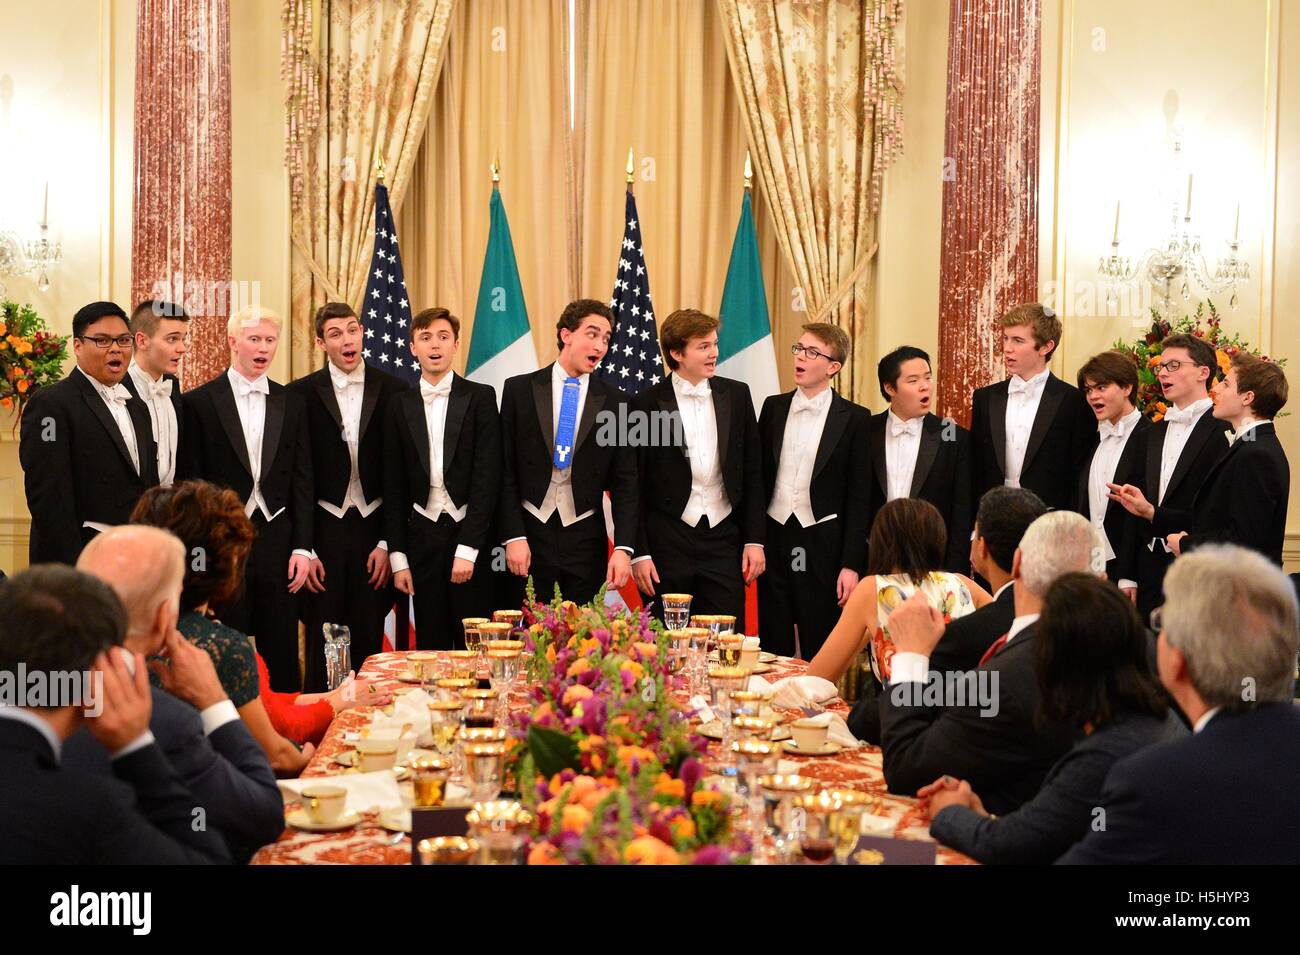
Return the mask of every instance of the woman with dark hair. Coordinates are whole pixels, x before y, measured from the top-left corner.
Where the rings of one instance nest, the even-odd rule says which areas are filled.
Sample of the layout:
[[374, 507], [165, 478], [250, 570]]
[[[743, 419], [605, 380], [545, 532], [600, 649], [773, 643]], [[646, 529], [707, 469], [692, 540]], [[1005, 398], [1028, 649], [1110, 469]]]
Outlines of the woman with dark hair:
[[1079, 729], [1085, 736], [1053, 766], [1035, 798], [1002, 817], [991, 817], [967, 782], [945, 777], [921, 789], [917, 795], [928, 798], [933, 838], [986, 864], [1043, 864], [1052, 862], [1088, 833], [1100, 801], [1103, 782], [1115, 762], [1145, 747], [1177, 739], [1187, 731], [1166, 704], [1148, 658], [1148, 636], [1131, 601], [1113, 585], [1089, 573], [1068, 573], [1057, 579], [1048, 590], [1036, 629], [1036, 671], [1041, 694], [1040, 717], [1047, 721], [1061, 721]]
[[[346, 684], [330, 694], [271, 694], [265, 666], [247, 635], [219, 623], [215, 614], [239, 595], [255, 531], [236, 492], [193, 479], [167, 487], [155, 486], [142, 495], [131, 516], [131, 522], [165, 528], [181, 539], [186, 547], [186, 566], [176, 630], [210, 655], [222, 684], [248, 728], [265, 750], [278, 776], [297, 776], [315, 751], [311, 741], [300, 751], [286, 735], [301, 741], [318, 740], [337, 711], [357, 702], [387, 702], [355, 685], [345, 694]], [[301, 712], [283, 713], [285, 706]]]
[[848, 600], [836, 626], [810, 664], [807, 673], [836, 682], [867, 645], [873, 674], [882, 685], [888, 682], [894, 649], [885, 622], [890, 611], [917, 591], [922, 592], [947, 621], [967, 615], [991, 601], [991, 596], [966, 576], [938, 570], [944, 563], [948, 535], [942, 516], [932, 504], [921, 499], [901, 498], [888, 502], [877, 514], [870, 533], [866, 572]]

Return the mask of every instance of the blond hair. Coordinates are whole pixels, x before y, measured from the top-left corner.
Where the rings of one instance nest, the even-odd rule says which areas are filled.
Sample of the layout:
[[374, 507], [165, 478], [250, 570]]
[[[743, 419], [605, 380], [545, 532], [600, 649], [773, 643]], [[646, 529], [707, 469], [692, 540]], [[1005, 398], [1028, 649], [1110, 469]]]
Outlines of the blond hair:
[[280, 332], [283, 328], [283, 320], [276, 312], [264, 306], [258, 305], [248, 305], [232, 313], [227, 323], [227, 334], [231, 337], [238, 337], [242, 329], [246, 327], [254, 326], [263, 321], [269, 322]]

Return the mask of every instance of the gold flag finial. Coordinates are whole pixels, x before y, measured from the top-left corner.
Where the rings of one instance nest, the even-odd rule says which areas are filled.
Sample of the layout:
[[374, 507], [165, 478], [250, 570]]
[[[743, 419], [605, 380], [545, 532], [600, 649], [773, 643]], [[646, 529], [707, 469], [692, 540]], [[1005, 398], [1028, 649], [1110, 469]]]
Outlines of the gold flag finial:
[[749, 150], [747, 148], [744, 169], [744, 188], [748, 189], [752, 188], [753, 173], [751, 159]]
[[490, 167], [492, 177], [492, 181], [494, 185], [500, 182], [500, 172], [499, 153], [491, 164]]
[[629, 147], [626, 171], [627, 176], [626, 181], [629, 185], [634, 183], [635, 179], [634, 174], [634, 152], [632, 147]]
[[385, 180], [385, 164], [381, 148], [376, 150], [376, 156], [375, 171], [378, 182], [383, 183]]

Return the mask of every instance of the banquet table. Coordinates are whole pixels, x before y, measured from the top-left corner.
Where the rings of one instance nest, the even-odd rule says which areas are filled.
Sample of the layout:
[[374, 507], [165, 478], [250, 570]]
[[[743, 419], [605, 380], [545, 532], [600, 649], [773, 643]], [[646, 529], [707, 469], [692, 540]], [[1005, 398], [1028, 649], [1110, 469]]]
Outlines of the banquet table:
[[[399, 837], [381, 826], [375, 814], [365, 814], [357, 827], [323, 834], [287, 828], [275, 842], [261, 848], [250, 862], [256, 865], [352, 864], [409, 864], [411, 860], [410, 837]], [[790, 754], [783, 755], [783, 764], [797, 764], [797, 772], [826, 784], [863, 791], [879, 797], [872, 813], [893, 823], [892, 838], [929, 841], [928, 820], [916, 799], [888, 793], [883, 777], [881, 752], [878, 747], [865, 745], [857, 749], [845, 749], [833, 756], [801, 757]], [[358, 706], [340, 713], [330, 726], [317, 751], [301, 775], [305, 778], [336, 775], [350, 771], [332, 758], [351, 746], [343, 736], [369, 724], [375, 708]], [[395, 690], [403, 686], [396, 676], [408, 667], [405, 651], [373, 655], [366, 660], [359, 675]], [[805, 661], [779, 657], [763, 677], [770, 681], [805, 673]], [[940, 845], [937, 849], [937, 864], [974, 864], [969, 857]], [[521, 681], [509, 698], [510, 709], [527, 709], [531, 706], [528, 687]], [[846, 717], [850, 706], [838, 699], [826, 708]], [[719, 743], [710, 743], [709, 756], [716, 757]], [[297, 802], [286, 805], [286, 815], [299, 807]], [[888, 827], [880, 834], [891, 835]]]

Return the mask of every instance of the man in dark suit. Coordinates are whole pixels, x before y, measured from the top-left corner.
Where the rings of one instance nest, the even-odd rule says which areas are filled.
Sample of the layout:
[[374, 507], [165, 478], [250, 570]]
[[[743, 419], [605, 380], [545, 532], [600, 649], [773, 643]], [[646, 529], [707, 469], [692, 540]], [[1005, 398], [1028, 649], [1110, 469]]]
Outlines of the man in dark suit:
[[1068, 864], [1192, 864], [1243, 865], [1300, 863], [1300, 835], [1296, 795], [1300, 788], [1300, 710], [1291, 701], [1297, 646], [1298, 619], [1295, 593], [1283, 572], [1258, 553], [1238, 546], [1209, 546], [1176, 560], [1165, 577], [1166, 602], [1159, 612], [1158, 670], [1161, 680], [1193, 726], [1193, 735], [1165, 745], [1148, 748], [1113, 765], [1101, 795], [1105, 826], [1096, 826], [1058, 862]]
[[392, 396], [385, 419], [385, 523], [396, 589], [413, 597], [418, 645], [423, 649], [448, 649], [462, 647], [462, 618], [489, 615], [492, 605], [490, 535], [499, 496], [502, 450], [495, 394], [491, 386], [467, 381], [450, 370], [459, 345], [459, 319], [446, 309], [434, 307], [415, 314], [411, 328], [411, 353], [420, 361], [421, 379], [418, 390], [405, 390]]
[[144, 402], [149, 411], [153, 438], [156, 445], [158, 484], [169, 487], [175, 480], [183, 420], [178, 364], [189, 348], [189, 316], [174, 303], [151, 299], [140, 303], [133, 312], [130, 325], [135, 344], [135, 354], [122, 383]]
[[[284, 829], [283, 804], [268, 757], [241, 719], [219, 680], [211, 657], [175, 631], [186, 557], [184, 545], [169, 532], [149, 526], [129, 525], [111, 529], [93, 539], [82, 552], [77, 568], [111, 586], [122, 601], [128, 617], [124, 648], [146, 660], [165, 652], [171, 665], [151, 664], [169, 689], [150, 688], [153, 706], [148, 726], [167, 758], [196, 799], [194, 809], [202, 811], [202, 821], [222, 834], [233, 858], [244, 861], [259, 847], [274, 840]], [[111, 755], [84, 726], [64, 742], [62, 763], [69, 769], [112, 776]]]
[[[1185, 333], [1167, 337], [1162, 344], [1160, 360], [1155, 370], [1168, 406], [1162, 420], [1156, 422], [1146, 438], [1145, 462], [1137, 478], [1129, 481], [1153, 507], [1190, 514], [1197, 494], [1210, 470], [1229, 448], [1221, 436], [1232, 429], [1228, 423], [1212, 415], [1213, 402], [1207, 391], [1218, 369], [1215, 349], [1202, 339]], [[1173, 557], [1165, 543], [1166, 533], [1159, 533], [1143, 508], [1131, 507], [1120, 492], [1126, 485], [1116, 480], [1110, 490], [1111, 500], [1124, 506], [1134, 517], [1133, 549], [1137, 571], [1137, 607], [1144, 622], [1152, 610], [1163, 602], [1162, 581]], [[1136, 499], [1130, 490], [1129, 497], [1136, 507]]]
[[991, 487], [1002, 485], [1027, 488], [1035, 492], [1051, 509], [1066, 509], [1074, 505], [1079, 471], [1097, 440], [1096, 421], [1079, 390], [1055, 377], [1048, 369], [1048, 361], [1061, 339], [1062, 325], [1054, 310], [1036, 303], [1018, 305], [1001, 318], [1004, 362], [1011, 378], [976, 390], [973, 395], [971, 423], [974, 483], [973, 500], [978, 500]]
[[[890, 791], [910, 795], [945, 774], [969, 780], [991, 813], [1005, 813], [1035, 796], [1050, 768], [1074, 743], [1074, 732], [1062, 723], [1041, 723], [1033, 636], [1044, 596], [1056, 577], [1069, 571], [1091, 571], [1098, 539], [1092, 524], [1075, 512], [1063, 511], [1046, 513], [1027, 529], [1013, 561], [1015, 617], [1007, 633], [992, 644], [977, 668], [965, 675], [966, 699], [948, 698], [947, 681], [930, 668], [929, 656], [944, 634], [942, 615], [919, 593], [891, 613], [887, 624], [897, 650], [892, 662], [891, 683], [879, 693], [884, 775]], [[940, 690], [941, 705], [934, 705], [935, 690]]]
[[1080, 472], [1074, 508], [1089, 518], [1102, 535], [1104, 567], [1108, 578], [1132, 599], [1136, 599], [1138, 583], [1137, 552], [1140, 529], [1137, 521], [1122, 505], [1110, 498], [1109, 487], [1137, 481], [1145, 465], [1147, 437], [1152, 424], [1134, 405], [1138, 384], [1137, 366], [1130, 357], [1118, 351], [1105, 351], [1089, 359], [1078, 371], [1078, 383], [1097, 419], [1099, 440]]
[[1273, 419], [1286, 403], [1289, 386], [1279, 365], [1239, 352], [1223, 380], [1215, 388], [1214, 416], [1231, 424], [1234, 430], [1227, 434], [1228, 450], [1210, 469], [1195, 496], [1191, 513], [1151, 505], [1137, 486], [1119, 484], [1112, 490], [1128, 510], [1151, 522], [1157, 534], [1164, 534], [1166, 547], [1175, 556], [1211, 542], [1233, 543], [1256, 550], [1281, 566], [1290, 483], [1289, 464], [1276, 434]]
[[969, 550], [972, 517], [970, 432], [949, 418], [941, 419], [931, 413], [932, 387], [929, 355], [919, 348], [904, 345], [885, 356], [878, 364], [879, 388], [890, 407], [870, 419], [870, 448], [875, 480], [871, 483], [871, 520], [886, 502], [902, 497], [918, 498], [933, 504], [943, 518], [948, 535], [944, 569], [963, 574], [970, 573]]
[[759, 420], [765, 494], [767, 502], [767, 552], [773, 558], [758, 583], [759, 631], [763, 648], [778, 654], [792, 656], [796, 653], [795, 632], [798, 628], [798, 655], [811, 661], [833, 628], [865, 565], [869, 499], [860, 476], [869, 468], [866, 427], [870, 412], [836, 393], [830, 383], [849, 356], [850, 342], [844, 330], [825, 322], [803, 325], [803, 334], [793, 347], [796, 390], [766, 399]]
[[316, 500], [313, 537], [315, 558], [307, 579], [302, 614], [306, 629], [304, 690], [311, 693], [328, 690], [322, 626], [328, 622], [349, 627], [352, 660], [358, 667], [366, 658], [382, 650], [384, 618], [393, 605], [388, 543], [385, 539], [383, 488], [384, 472], [388, 465], [383, 427], [391, 397], [408, 389], [404, 381], [362, 361], [365, 327], [347, 303], [323, 304], [315, 316], [316, 343], [328, 357], [325, 367], [290, 383], [287, 390], [300, 396], [306, 408]]
[[[501, 424], [505, 443], [498, 530], [505, 543], [508, 570], [521, 580], [513, 603], [520, 603], [523, 578], [532, 575], [537, 598], [549, 603], [557, 583], [564, 598], [584, 604], [606, 583], [618, 589], [627, 583], [638, 526], [638, 478], [634, 448], [617, 432], [628, 419], [627, 394], [592, 374], [607, 352], [614, 327], [614, 314], [606, 304], [590, 299], [579, 299], [566, 306], [557, 323], [557, 361], [539, 371], [509, 378], [502, 389]], [[610, 493], [615, 550], [609, 551], [606, 526], [602, 516], [604, 492]]]
[[[70, 674], [82, 679], [49, 681], [38, 699], [24, 693], [0, 708], [0, 848], [0, 864], [193, 864], [229, 862], [227, 848], [215, 827], [194, 826], [196, 801], [149, 732], [151, 698], [144, 659], [121, 648], [127, 620], [120, 602], [108, 586], [69, 567], [45, 566], [28, 569], [0, 586], [0, 673], [13, 674], [24, 691], [30, 689], [20, 673]], [[61, 766], [63, 743], [84, 724], [111, 756], [112, 779]]]
[[[671, 421], [676, 432], [670, 439], [641, 448], [639, 456], [642, 503], [639, 539], [633, 570], [639, 590], [647, 600], [659, 593], [692, 593], [692, 614], [734, 614], [739, 629], [745, 618], [745, 587], [764, 571], [765, 506], [761, 441], [747, 384], [716, 376], [718, 319], [694, 309], [681, 309], [669, 315], [660, 328], [660, 346], [672, 375], [635, 396], [634, 408], [652, 421]], [[657, 614], [662, 615], [660, 601], [655, 601]]]
[[77, 366], [64, 380], [34, 392], [23, 413], [19, 452], [28, 507], [32, 517], [29, 557], [30, 564], [57, 562], [73, 565], [86, 541], [106, 527], [126, 523], [138, 497], [157, 481], [156, 459], [148, 408], [123, 385], [133, 344], [123, 310], [112, 302], [95, 302], [80, 309], [73, 318], [72, 333]]
[[268, 373], [279, 342], [283, 322], [278, 315], [260, 306], [251, 306], [232, 314], [227, 327], [232, 362], [227, 372], [183, 396], [186, 436], [177, 480], [196, 477], [237, 491], [257, 533], [247, 565], [243, 595], [225, 610], [222, 622], [253, 637], [269, 671], [272, 688], [283, 693], [300, 689], [297, 596], [311, 569], [314, 523], [314, 488], [306, 409], [301, 396], [270, 380]]

